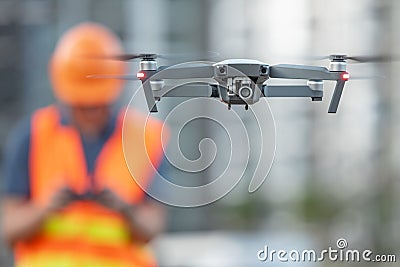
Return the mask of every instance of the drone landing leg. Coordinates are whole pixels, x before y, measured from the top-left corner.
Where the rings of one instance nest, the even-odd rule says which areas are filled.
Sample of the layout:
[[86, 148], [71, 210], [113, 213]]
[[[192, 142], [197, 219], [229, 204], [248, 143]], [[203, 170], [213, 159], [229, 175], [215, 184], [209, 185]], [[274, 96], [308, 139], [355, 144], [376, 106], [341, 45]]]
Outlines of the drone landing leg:
[[146, 100], [148, 107], [150, 112], [158, 112], [155, 100], [151, 86], [150, 82], [143, 82], [143, 87]]
[[345, 82], [346, 81], [340, 80], [336, 83], [336, 86], [332, 97], [328, 111], [328, 113], [336, 113], [337, 111], [340, 100], [343, 90]]

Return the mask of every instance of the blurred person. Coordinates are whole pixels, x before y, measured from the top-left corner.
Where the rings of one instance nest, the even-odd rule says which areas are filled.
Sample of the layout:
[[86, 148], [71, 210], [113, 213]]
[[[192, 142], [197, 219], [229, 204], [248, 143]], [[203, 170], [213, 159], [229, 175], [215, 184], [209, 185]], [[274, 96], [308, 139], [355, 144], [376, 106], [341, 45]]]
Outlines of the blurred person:
[[[21, 125], [10, 138], [5, 155], [5, 196], [3, 200], [3, 234], [14, 250], [15, 265], [19, 267], [96, 266], [156, 266], [156, 262], [146, 244], [164, 228], [165, 212], [161, 204], [147, 196], [133, 180], [125, 161], [122, 142], [122, 127], [124, 119], [124, 109], [117, 110], [113, 105], [119, 96], [123, 85], [122, 81], [110, 79], [87, 79], [88, 74], [123, 74], [125, 69], [124, 63], [104, 58], [123, 52], [119, 40], [109, 29], [99, 24], [88, 22], [77, 25], [67, 31], [59, 41], [49, 65], [50, 79], [58, 103], [35, 111], [27, 123]], [[146, 151], [133, 148], [129, 153], [138, 160], [147, 152], [153, 164], [159, 166], [163, 156], [160, 138], [162, 123], [154, 119], [150, 119], [146, 133], [152, 141]], [[144, 177], [135, 177], [151, 187], [154, 172], [144, 163], [142, 169], [137, 171]], [[134, 123], [132, 129], [139, 139], [142, 129], [135, 129]], [[135, 121], [124, 120], [128, 126]], [[133, 114], [132, 118], [139, 118], [141, 114]]]

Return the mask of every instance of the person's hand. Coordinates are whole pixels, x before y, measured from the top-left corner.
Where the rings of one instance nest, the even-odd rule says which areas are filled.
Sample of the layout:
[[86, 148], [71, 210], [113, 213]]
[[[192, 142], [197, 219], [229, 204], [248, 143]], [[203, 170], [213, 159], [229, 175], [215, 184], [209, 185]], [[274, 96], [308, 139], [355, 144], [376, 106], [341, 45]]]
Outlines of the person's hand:
[[96, 194], [95, 200], [100, 204], [122, 215], [128, 224], [131, 236], [135, 240], [147, 243], [155, 236], [162, 231], [165, 223], [165, 214], [164, 209], [158, 202], [150, 200], [151, 201], [146, 201], [133, 205], [126, 202], [112, 191], [107, 188]]
[[106, 207], [110, 209], [120, 213], [124, 213], [128, 211], [130, 207], [130, 205], [129, 205], [125, 202], [117, 195], [112, 191], [109, 189], [104, 189], [98, 193], [95, 198], [97, 202]]
[[74, 194], [75, 196], [75, 194], [70, 188], [64, 187], [54, 193], [50, 200], [50, 201], [45, 209], [46, 213], [52, 213], [59, 210], [63, 208], [75, 200]]

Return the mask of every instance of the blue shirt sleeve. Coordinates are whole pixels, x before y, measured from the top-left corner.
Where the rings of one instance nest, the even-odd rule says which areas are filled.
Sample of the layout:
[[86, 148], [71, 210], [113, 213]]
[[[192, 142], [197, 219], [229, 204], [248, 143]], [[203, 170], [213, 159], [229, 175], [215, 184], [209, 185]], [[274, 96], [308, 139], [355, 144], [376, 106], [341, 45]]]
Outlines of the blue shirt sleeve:
[[4, 195], [9, 196], [15, 196], [29, 198], [30, 196], [29, 167], [29, 163], [30, 131], [31, 125], [29, 117], [21, 122], [18, 126], [13, 129], [10, 134], [6, 144], [3, 157], [4, 161], [3, 171], [4, 183]]

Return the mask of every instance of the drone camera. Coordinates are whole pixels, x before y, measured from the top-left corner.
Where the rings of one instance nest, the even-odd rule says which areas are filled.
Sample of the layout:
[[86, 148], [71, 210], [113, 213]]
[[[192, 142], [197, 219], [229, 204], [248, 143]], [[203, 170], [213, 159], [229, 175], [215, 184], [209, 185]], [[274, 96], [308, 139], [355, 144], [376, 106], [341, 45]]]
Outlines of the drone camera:
[[261, 91], [256, 88], [256, 86], [249, 77], [231, 77], [227, 79], [226, 90], [226, 94], [222, 94], [223, 101], [228, 103], [235, 104], [253, 104], [259, 101], [261, 95]]
[[233, 82], [235, 83], [234, 87], [234, 91], [238, 96], [244, 100], [249, 100], [252, 98], [254, 91], [252, 84], [250, 80], [251, 79], [246, 79], [246, 78], [243, 80], [240, 78]]
[[232, 93], [239, 96], [240, 97], [244, 100], [250, 99], [251, 98], [253, 94], [252, 81], [247, 77], [235, 77], [231, 78], [228, 78], [228, 90]]
[[251, 97], [253, 93], [253, 91], [250, 87], [245, 85], [246, 86], [242, 86], [239, 90], [239, 96], [243, 99], [247, 99]]

